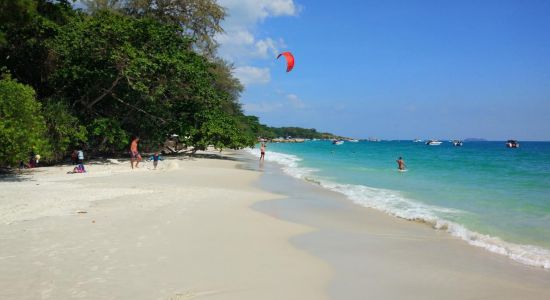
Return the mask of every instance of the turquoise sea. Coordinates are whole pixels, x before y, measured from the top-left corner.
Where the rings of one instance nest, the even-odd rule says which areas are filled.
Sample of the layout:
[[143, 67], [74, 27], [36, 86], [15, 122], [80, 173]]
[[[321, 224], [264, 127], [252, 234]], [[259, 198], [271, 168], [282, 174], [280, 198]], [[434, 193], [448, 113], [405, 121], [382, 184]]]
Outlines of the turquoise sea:
[[[301, 144], [269, 143], [265, 163], [274, 162], [281, 164], [285, 172], [293, 176], [341, 193], [360, 205], [377, 209], [400, 218], [425, 222], [437, 229], [445, 230], [471, 244], [509, 257], [525, 264], [550, 268], [550, 142], [521, 142], [521, 147], [516, 149], [506, 148], [504, 142], [465, 142], [463, 147], [455, 147], [448, 141], [439, 146], [431, 146], [410, 141], [346, 142], [342, 145], [332, 145], [330, 141], [309, 141]], [[396, 160], [401, 155], [409, 169], [405, 172], [398, 172]], [[249, 151], [258, 156], [258, 148]]]

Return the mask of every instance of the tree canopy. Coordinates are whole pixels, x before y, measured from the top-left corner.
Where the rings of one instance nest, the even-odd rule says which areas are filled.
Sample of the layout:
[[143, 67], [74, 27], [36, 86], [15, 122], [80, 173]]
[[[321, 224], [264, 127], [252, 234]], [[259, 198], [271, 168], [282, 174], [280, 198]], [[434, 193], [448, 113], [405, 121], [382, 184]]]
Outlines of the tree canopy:
[[244, 115], [239, 99], [244, 86], [232, 74], [233, 65], [215, 56], [214, 34], [222, 32], [220, 24], [227, 12], [213, 0], [87, 0], [88, 10], [74, 9], [70, 0], [0, 0], [0, 72], [3, 77], [0, 87], [1, 104], [0, 139], [0, 166], [12, 165], [37, 150], [45, 161], [55, 162], [63, 158], [73, 149], [81, 147], [95, 153], [116, 153], [126, 150], [131, 136], [138, 136], [153, 149], [171, 135], [178, 134], [186, 145], [198, 150], [212, 145], [218, 149], [230, 148], [237, 149], [254, 145], [258, 137], [273, 137], [279, 134], [276, 130], [261, 124], [257, 117]]
[[164, 24], [175, 25], [179, 32], [188, 37], [193, 41], [193, 45], [203, 54], [212, 57], [217, 47], [214, 37], [217, 33], [223, 32], [221, 25], [221, 21], [225, 18], [226, 12], [224, 8], [217, 4], [217, 0], [86, 0], [82, 2], [86, 5], [88, 11], [93, 12], [107, 9], [116, 11], [131, 16], [139, 18], [143, 17], [156, 19]]

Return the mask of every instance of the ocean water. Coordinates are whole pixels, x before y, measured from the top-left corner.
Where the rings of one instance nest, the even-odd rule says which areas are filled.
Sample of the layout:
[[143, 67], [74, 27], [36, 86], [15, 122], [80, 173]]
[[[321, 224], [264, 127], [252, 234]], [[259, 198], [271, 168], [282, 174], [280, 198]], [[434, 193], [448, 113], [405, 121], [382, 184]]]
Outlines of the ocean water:
[[[439, 230], [445, 230], [471, 244], [508, 257], [522, 263], [550, 269], [550, 142], [521, 142], [521, 148], [507, 149], [503, 142], [466, 142], [463, 147], [453, 147], [451, 143], [445, 142], [439, 146], [430, 146], [410, 141], [346, 142], [342, 145], [333, 145], [327, 141], [310, 141], [298, 144], [268, 144], [266, 162], [275, 162], [281, 164], [284, 171], [290, 175], [341, 193], [355, 203], [383, 211], [393, 216], [427, 223]], [[398, 172], [396, 160], [401, 155], [409, 169], [405, 172]], [[248, 151], [255, 155], [260, 155], [257, 147]]]

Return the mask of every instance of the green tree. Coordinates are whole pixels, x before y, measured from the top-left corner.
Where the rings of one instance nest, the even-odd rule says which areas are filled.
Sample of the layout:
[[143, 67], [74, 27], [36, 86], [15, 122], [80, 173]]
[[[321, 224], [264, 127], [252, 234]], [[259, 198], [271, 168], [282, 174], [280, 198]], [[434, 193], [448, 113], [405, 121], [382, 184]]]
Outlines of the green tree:
[[53, 66], [47, 45], [47, 41], [57, 35], [57, 31], [60, 25], [64, 24], [76, 14], [68, 0], [0, 0], [0, 66], [6, 66], [16, 80], [22, 83], [30, 85], [36, 90], [39, 99], [49, 96], [53, 91], [49, 85], [48, 78]]
[[109, 118], [99, 118], [92, 121], [88, 128], [90, 141], [96, 148], [95, 152], [108, 153], [112, 153], [124, 150], [129, 143], [129, 135], [126, 131], [122, 129], [120, 124], [117, 120]]
[[46, 124], [41, 112], [41, 104], [35, 98], [35, 91], [30, 87], [17, 82], [9, 78], [0, 79], [0, 166], [13, 166], [20, 161], [27, 161], [31, 151], [41, 155], [44, 159], [48, 159], [51, 153], [50, 147], [46, 132]]
[[87, 130], [85, 126], [81, 125], [77, 117], [70, 112], [69, 108], [65, 102], [57, 99], [50, 99], [43, 105], [43, 115], [44, 115], [47, 127], [48, 136], [51, 142], [53, 159], [58, 160], [62, 159], [66, 154], [70, 147], [77, 147], [87, 142]]
[[[242, 113], [237, 98], [242, 87], [231, 75], [228, 67], [196, 53], [189, 47], [191, 40], [177, 33], [173, 25], [167, 25], [150, 18], [134, 18], [107, 11], [100, 11], [90, 16], [80, 16], [61, 28], [57, 37], [50, 43], [56, 66], [55, 72], [50, 77], [60, 99], [70, 99], [69, 104], [78, 115], [83, 123], [89, 123], [99, 117], [113, 119], [130, 135], [140, 135], [145, 141], [162, 142], [168, 135], [176, 133], [182, 136], [193, 135], [190, 146], [201, 147], [210, 141], [221, 147], [241, 147], [244, 143], [231, 130], [241, 130], [240, 117]], [[227, 133], [229, 137], [223, 139], [209, 133], [215, 129]], [[228, 120], [231, 126], [224, 126], [218, 119]], [[198, 133], [206, 135], [199, 138]]]
[[[4, 95], [8, 95], [8, 89], [26, 87], [18, 92], [20, 96], [34, 89], [37, 98], [22, 103], [18, 111], [25, 111], [36, 118], [23, 124], [10, 119], [2, 119], [3, 143], [20, 146], [1, 147], [7, 153], [16, 152], [19, 158], [26, 156], [28, 145], [18, 139], [25, 137], [43, 155], [55, 160], [61, 159], [71, 147], [84, 143], [92, 150], [111, 153], [123, 150], [127, 147], [129, 135], [139, 135], [146, 144], [155, 145], [174, 133], [186, 138], [186, 144], [200, 150], [212, 145], [219, 149], [230, 148], [236, 149], [253, 145], [258, 137], [272, 138], [277, 136], [318, 137], [324, 135], [312, 129], [290, 128], [271, 128], [260, 123], [257, 117], [244, 115], [239, 100], [243, 87], [232, 74], [233, 65], [214, 56], [216, 46], [214, 36], [223, 31], [220, 25], [226, 11], [213, 0], [86, 0], [90, 14], [72, 8], [72, 0], [0, 0], [0, 68], [6, 67], [17, 81], [5, 79]], [[32, 132], [13, 133], [13, 128], [27, 124], [33, 128]]]
[[88, 0], [83, 2], [92, 13], [97, 11], [107, 9], [120, 11], [131, 16], [153, 18], [169, 25], [175, 25], [178, 32], [194, 40], [193, 45], [202, 53], [212, 57], [217, 47], [214, 37], [217, 33], [223, 32], [221, 24], [226, 15], [225, 9], [218, 4], [216, 0]]

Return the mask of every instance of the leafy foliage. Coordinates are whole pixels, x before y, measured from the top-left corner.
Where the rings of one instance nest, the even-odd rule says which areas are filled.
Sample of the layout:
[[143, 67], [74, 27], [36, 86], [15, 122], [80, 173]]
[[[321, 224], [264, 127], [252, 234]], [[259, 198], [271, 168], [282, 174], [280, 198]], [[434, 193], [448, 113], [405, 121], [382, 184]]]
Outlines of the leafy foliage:
[[39, 99], [49, 96], [53, 92], [48, 83], [48, 79], [52, 66], [46, 41], [57, 35], [57, 31], [60, 25], [64, 24], [76, 14], [67, 0], [52, 1], [42, 0], [0, 0], [0, 65], [8, 68], [10, 72], [18, 81], [32, 86], [37, 93]]
[[53, 153], [52, 159], [57, 160], [62, 159], [64, 155], [70, 147], [76, 147], [84, 144], [87, 140], [88, 133], [86, 127], [80, 124], [78, 118], [71, 113], [67, 105], [62, 101], [55, 99], [51, 99], [46, 102], [43, 108], [43, 113], [47, 125], [48, 135], [52, 147]]
[[108, 0], [87, 0], [83, 2], [91, 12], [107, 9], [118, 11], [128, 15], [140, 18], [143, 17], [156, 19], [164, 24], [173, 25], [177, 26], [179, 33], [193, 39], [193, 45], [202, 53], [210, 57], [213, 57], [217, 45], [214, 39], [215, 34], [223, 32], [221, 25], [221, 21], [225, 18], [226, 14], [225, 9], [218, 4], [216, 0]]
[[117, 120], [109, 118], [99, 118], [92, 121], [88, 128], [90, 142], [96, 147], [98, 152], [107, 153], [113, 153], [117, 151], [122, 151], [129, 142], [129, 136], [126, 131], [121, 128], [120, 124]]
[[0, 165], [14, 165], [21, 161], [27, 161], [30, 151], [46, 157], [51, 153], [50, 147], [46, 133], [46, 126], [45, 121], [41, 113], [41, 104], [35, 98], [35, 92], [31, 87], [17, 82], [8, 77], [0, 80]]
[[[59, 96], [68, 100], [82, 120], [89, 122], [100, 116], [115, 119], [122, 130], [153, 140], [160, 141], [170, 134], [191, 135], [213, 132], [214, 127], [230, 135], [228, 131], [238, 129], [218, 121], [216, 117], [236, 124], [238, 119], [230, 117], [242, 114], [237, 97], [241, 87], [238, 81], [224, 78], [231, 75], [224, 65], [211, 62], [190, 49], [190, 40], [178, 34], [174, 27], [163, 24], [153, 19], [145, 18], [137, 19], [101, 10], [92, 17], [83, 16], [60, 28], [60, 34], [50, 42], [55, 55], [57, 67], [51, 77]], [[189, 145], [201, 148], [204, 143], [211, 142], [222, 147], [243, 147], [244, 143], [233, 143], [230, 138], [209, 140], [207, 135], [200, 138], [191, 139]]]
[[2, 81], [0, 165], [10, 164], [27, 156], [33, 146], [43, 157], [54, 161], [62, 159], [72, 148], [86, 144], [89, 152], [115, 153], [126, 150], [131, 135], [139, 135], [146, 145], [157, 145], [173, 134], [185, 137], [185, 143], [196, 150], [212, 145], [218, 149], [237, 149], [254, 145], [258, 137], [274, 137], [281, 135], [315, 137], [320, 133], [290, 129], [283, 132], [260, 124], [257, 117], [244, 115], [239, 99], [243, 86], [232, 74], [232, 65], [215, 56], [214, 35], [223, 31], [219, 24], [225, 16], [225, 10], [212, 0], [88, 0], [89, 14], [73, 8], [70, 0], [0, 0], [0, 68], [13, 76], [17, 81], [8, 78]]

